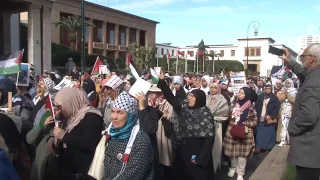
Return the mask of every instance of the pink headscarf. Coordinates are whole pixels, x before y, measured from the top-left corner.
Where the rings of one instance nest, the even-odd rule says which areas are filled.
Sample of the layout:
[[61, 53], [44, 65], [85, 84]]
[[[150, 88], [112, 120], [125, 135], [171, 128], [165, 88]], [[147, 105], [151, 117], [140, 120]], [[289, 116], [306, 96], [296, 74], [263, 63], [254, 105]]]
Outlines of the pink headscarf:
[[69, 132], [76, 126], [77, 126], [84, 117], [88, 112], [94, 113], [102, 117], [102, 115], [100, 111], [92, 106], [85, 92], [79, 89], [71, 88], [62, 88], [56, 95], [55, 100], [55, 104], [60, 106], [63, 107], [68, 114], [72, 116], [68, 119], [66, 131]]

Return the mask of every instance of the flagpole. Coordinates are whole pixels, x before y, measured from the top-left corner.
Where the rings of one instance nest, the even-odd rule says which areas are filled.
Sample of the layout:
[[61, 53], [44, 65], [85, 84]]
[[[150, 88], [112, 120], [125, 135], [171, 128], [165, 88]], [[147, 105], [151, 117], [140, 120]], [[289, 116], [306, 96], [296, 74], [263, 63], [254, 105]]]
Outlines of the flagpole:
[[159, 67], [159, 60], [158, 51], [157, 54], [157, 67]]
[[212, 56], [212, 71], [214, 74], [214, 53]]
[[170, 71], [169, 66], [170, 68], [169, 63], [169, 56], [167, 54], [167, 61], [168, 67], [168, 71]]
[[179, 54], [177, 54], [176, 68], [176, 75], [178, 72], [178, 68], [179, 58]]
[[187, 73], [188, 69], [187, 65], [188, 65], [187, 55], [186, 53], [185, 62], [185, 73]]
[[199, 73], [198, 74], [199, 66], [198, 68], [199, 63], [199, 54], [197, 52], [197, 76]]
[[93, 72], [98, 59], [99, 59], [99, 57], [98, 55], [94, 65], [92, 70], [91, 73], [92, 75]]
[[194, 65], [193, 72], [195, 73], [196, 72], [195, 68], [196, 70], [196, 58], [194, 61]]
[[205, 55], [205, 51], [203, 54], [203, 73], [204, 71], [204, 67]]

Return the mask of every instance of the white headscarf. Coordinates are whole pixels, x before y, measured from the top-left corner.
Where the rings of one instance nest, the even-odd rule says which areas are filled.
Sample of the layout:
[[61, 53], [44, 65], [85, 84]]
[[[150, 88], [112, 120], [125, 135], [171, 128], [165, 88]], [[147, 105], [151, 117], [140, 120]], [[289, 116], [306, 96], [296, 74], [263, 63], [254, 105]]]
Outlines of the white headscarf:
[[[287, 91], [290, 96], [295, 97], [296, 97], [297, 92], [298, 92], [296, 88], [294, 87], [294, 83], [292, 79], [288, 78], [289, 79], [285, 80], [284, 85], [285, 90]], [[290, 84], [290, 88], [286, 88], [285, 86], [286, 82], [289, 82]]]
[[205, 87], [202, 86], [202, 84], [200, 89], [204, 91], [206, 94], [207, 96], [210, 88], [211, 87], [209, 87], [211, 83], [211, 79], [210, 76], [206, 75], [201, 78], [203, 79], [207, 82], [207, 86]]

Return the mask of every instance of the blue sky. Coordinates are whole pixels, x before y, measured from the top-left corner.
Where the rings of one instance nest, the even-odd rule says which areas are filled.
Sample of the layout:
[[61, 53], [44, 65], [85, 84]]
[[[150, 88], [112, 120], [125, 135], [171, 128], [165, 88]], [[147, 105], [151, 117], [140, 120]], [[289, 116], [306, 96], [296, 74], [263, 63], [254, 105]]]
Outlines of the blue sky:
[[[157, 43], [172, 43], [177, 46], [196, 45], [203, 39], [206, 44], [235, 44], [238, 38], [246, 38], [247, 34], [247, 27], [250, 22], [255, 20], [260, 22], [259, 33], [257, 37], [270, 37], [276, 40], [277, 43], [282, 43], [294, 49], [299, 49], [298, 38], [300, 36], [308, 35], [312, 26], [312, 34], [320, 34], [320, 0], [219, 0], [86, 0], [88, 1], [103, 5], [157, 21], [161, 23], [157, 25], [156, 38]], [[249, 37], [254, 37], [254, 28], [250, 28]]]

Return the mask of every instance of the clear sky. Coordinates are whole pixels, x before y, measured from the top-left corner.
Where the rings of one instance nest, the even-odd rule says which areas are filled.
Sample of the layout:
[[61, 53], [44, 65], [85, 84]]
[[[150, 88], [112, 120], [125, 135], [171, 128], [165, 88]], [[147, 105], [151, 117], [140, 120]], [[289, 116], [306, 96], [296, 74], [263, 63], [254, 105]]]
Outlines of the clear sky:
[[[282, 43], [296, 50], [299, 50], [298, 37], [308, 35], [312, 28], [312, 34], [320, 34], [320, 0], [219, 0], [86, 0], [88, 1], [120, 10], [160, 22], [157, 26], [156, 35], [156, 43], [172, 43], [177, 46], [196, 45], [203, 39], [206, 44], [235, 44], [238, 38], [246, 38], [247, 34], [247, 27], [250, 22], [255, 20], [260, 22], [259, 33], [257, 37], [271, 37], [278, 43]], [[250, 27], [249, 37], [254, 37], [254, 28]]]

